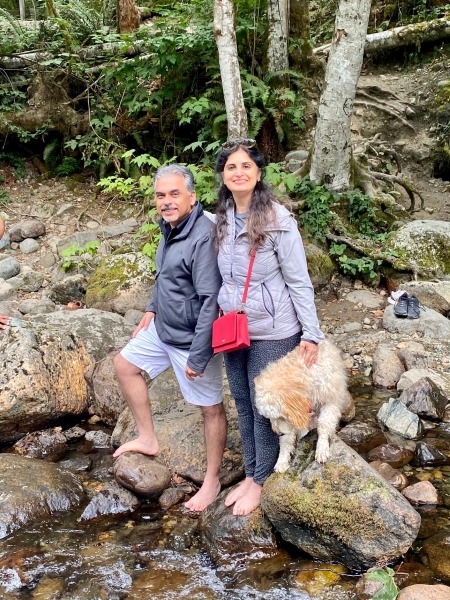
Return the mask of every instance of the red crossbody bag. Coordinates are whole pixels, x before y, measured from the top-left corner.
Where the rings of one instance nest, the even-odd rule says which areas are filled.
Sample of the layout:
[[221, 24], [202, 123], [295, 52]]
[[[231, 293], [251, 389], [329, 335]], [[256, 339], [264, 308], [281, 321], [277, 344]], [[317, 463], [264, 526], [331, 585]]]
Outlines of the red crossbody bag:
[[215, 354], [222, 352], [231, 352], [250, 347], [250, 342], [248, 328], [247, 316], [244, 311], [252, 271], [256, 253], [254, 249], [250, 256], [250, 261], [240, 309], [224, 315], [220, 310], [221, 316], [213, 322], [212, 331], [212, 346]]

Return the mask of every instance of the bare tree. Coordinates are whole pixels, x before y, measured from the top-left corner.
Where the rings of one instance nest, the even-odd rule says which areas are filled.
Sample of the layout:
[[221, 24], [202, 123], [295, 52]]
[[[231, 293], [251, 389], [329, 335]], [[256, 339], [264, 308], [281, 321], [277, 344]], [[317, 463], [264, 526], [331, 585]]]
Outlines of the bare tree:
[[140, 18], [140, 14], [135, 2], [135, 0], [116, 0], [117, 24], [117, 29], [119, 33], [127, 33], [135, 31], [139, 28]]
[[290, 56], [292, 67], [300, 71], [305, 67], [309, 66], [314, 60], [310, 36], [310, 25], [309, 0], [290, 0], [290, 9], [289, 32], [296, 46]]
[[214, 34], [218, 49], [220, 70], [228, 124], [228, 139], [248, 136], [248, 121], [243, 98], [234, 25], [234, 15], [233, 0], [214, 0]]
[[371, 4], [371, 0], [340, 0], [325, 77], [325, 84], [320, 103], [310, 170], [311, 179], [331, 189], [338, 191], [346, 189], [350, 186], [351, 176], [351, 120], [357, 84], [361, 69]]
[[25, 6], [25, 0], [19, 0], [19, 10], [20, 20], [25, 20], [25, 13], [26, 15]]
[[289, 0], [268, 0], [267, 6], [268, 28], [267, 66], [268, 72], [280, 71], [288, 69], [288, 8]]

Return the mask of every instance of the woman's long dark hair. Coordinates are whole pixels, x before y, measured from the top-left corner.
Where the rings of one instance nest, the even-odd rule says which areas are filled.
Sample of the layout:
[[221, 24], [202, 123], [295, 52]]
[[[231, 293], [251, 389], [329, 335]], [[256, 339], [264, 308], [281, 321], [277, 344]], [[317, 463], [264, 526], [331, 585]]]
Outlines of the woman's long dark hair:
[[[223, 149], [218, 156], [216, 163], [216, 173], [222, 174], [230, 155], [240, 149], [244, 150], [252, 161], [256, 164], [261, 172], [261, 180], [256, 183], [248, 211], [246, 226], [250, 249], [256, 249], [264, 243], [267, 235], [265, 228], [276, 216], [271, 202], [278, 202], [276, 197], [268, 186], [263, 180], [265, 161], [264, 155], [254, 147], [237, 146], [231, 149]], [[234, 202], [232, 194], [222, 180], [218, 195], [218, 204], [216, 212], [216, 219], [214, 232], [217, 248], [221, 245], [227, 234], [227, 209], [233, 206]]]

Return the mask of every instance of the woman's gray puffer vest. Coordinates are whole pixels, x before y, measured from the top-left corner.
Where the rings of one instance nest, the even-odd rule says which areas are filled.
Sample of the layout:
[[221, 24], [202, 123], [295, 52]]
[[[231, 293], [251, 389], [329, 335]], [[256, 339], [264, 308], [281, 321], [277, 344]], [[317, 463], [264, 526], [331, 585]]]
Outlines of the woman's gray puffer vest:
[[[277, 340], [287, 338], [302, 330], [302, 339], [317, 342], [324, 340], [324, 335], [320, 329], [314, 303], [314, 292], [308, 272], [304, 249], [295, 219], [286, 208], [273, 202], [276, 219], [266, 227], [267, 235], [265, 242], [257, 251], [251, 278], [245, 309], [248, 319], [250, 340]], [[223, 281], [218, 298], [219, 305], [225, 314], [240, 309], [250, 259], [246, 225], [235, 239], [234, 208], [230, 208], [227, 213], [228, 232], [219, 250], [218, 262]]]

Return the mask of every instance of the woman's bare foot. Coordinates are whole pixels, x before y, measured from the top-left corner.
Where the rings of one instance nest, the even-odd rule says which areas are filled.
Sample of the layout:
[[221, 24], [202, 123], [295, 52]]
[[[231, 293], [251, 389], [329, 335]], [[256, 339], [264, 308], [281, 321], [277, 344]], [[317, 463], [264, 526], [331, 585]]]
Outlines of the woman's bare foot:
[[253, 481], [252, 477], [247, 477], [234, 489], [225, 497], [224, 503], [227, 507], [230, 506], [243, 496], [244, 496], [248, 488]]
[[196, 494], [187, 502], [184, 505], [187, 509], [193, 512], [201, 512], [210, 504], [214, 501], [220, 492], [221, 486], [218, 478], [213, 478], [209, 479], [205, 478], [204, 483]]
[[149, 438], [139, 437], [122, 445], [114, 452], [113, 457], [116, 458], [122, 454], [126, 452], [136, 452], [147, 455], [153, 456], [157, 454], [159, 450], [159, 446], [158, 442], [156, 438]]
[[233, 515], [240, 516], [244, 516], [248, 515], [260, 506], [261, 496], [263, 486], [259, 484], [254, 483], [252, 479], [252, 481], [245, 494], [245, 495], [235, 502], [233, 510]]

